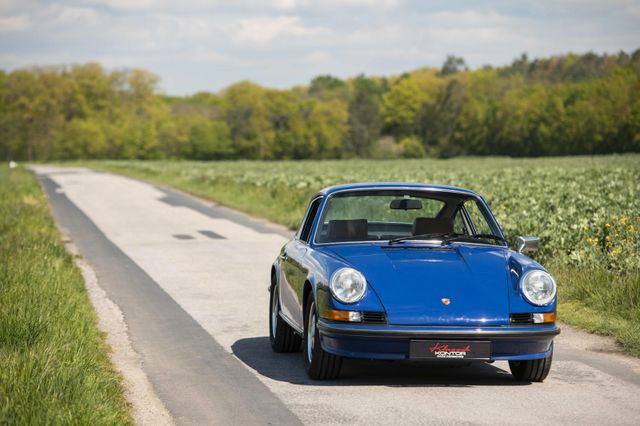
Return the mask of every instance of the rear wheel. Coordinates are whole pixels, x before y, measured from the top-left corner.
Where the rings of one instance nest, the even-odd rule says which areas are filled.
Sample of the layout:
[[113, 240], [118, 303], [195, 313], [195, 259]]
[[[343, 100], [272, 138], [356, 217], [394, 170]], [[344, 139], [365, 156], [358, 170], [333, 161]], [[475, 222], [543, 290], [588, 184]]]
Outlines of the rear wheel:
[[543, 382], [548, 375], [552, 364], [553, 350], [548, 357], [540, 359], [517, 361], [509, 361], [510, 370], [515, 379], [519, 381], [534, 382]]
[[283, 320], [279, 314], [280, 311], [278, 287], [277, 285], [273, 285], [271, 290], [270, 303], [269, 327], [270, 335], [270, 342], [273, 350], [280, 353], [293, 352], [299, 351], [301, 343], [301, 338], [295, 332], [292, 327]]
[[334, 379], [339, 376], [342, 364], [342, 358], [324, 351], [321, 347], [317, 325], [317, 318], [315, 304], [311, 297], [307, 304], [304, 343], [303, 347], [305, 364], [308, 376], [313, 379], [319, 380], [330, 379]]

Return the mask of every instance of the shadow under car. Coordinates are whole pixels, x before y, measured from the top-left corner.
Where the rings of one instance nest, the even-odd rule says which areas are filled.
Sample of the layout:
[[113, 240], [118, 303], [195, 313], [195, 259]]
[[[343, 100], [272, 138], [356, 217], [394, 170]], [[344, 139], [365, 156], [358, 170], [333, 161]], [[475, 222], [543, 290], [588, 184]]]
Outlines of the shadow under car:
[[446, 363], [433, 363], [410, 361], [388, 361], [349, 359], [344, 360], [340, 380], [312, 380], [307, 376], [301, 352], [291, 353], [276, 353], [272, 351], [268, 336], [238, 339], [232, 346], [233, 354], [248, 366], [264, 376], [274, 380], [297, 384], [321, 386], [347, 386], [374, 385], [396, 387], [457, 387], [480, 386], [522, 386], [530, 383], [516, 381], [510, 372], [484, 362]]

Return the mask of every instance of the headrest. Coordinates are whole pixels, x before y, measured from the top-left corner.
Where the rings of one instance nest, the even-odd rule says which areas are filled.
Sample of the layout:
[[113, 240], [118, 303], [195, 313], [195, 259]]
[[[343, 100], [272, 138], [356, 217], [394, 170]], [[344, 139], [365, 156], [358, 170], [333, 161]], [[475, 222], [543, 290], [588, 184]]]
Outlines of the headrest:
[[448, 234], [449, 233], [453, 233], [453, 220], [450, 218], [431, 218], [417, 217], [414, 222], [413, 231], [413, 235], [431, 234], [440, 233]]
[[329, 241], [360, 241], [368, 239], [368, 225], [366, 219], [356, 219], [354, 220], [330, 220], [328, 226], [327, 232]]

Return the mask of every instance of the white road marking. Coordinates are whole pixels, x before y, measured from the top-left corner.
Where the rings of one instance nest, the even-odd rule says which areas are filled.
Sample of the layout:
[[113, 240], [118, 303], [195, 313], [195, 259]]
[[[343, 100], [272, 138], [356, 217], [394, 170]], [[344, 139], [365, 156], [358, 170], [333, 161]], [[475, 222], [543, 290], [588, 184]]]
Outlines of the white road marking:
[[[351, 363], [352, 372], [341, 381], [315, 384], [304, 378], [301, 354], [282, 355], [269, 352], [267, 333], [269, 268], [285, 241], [281, 235], [260, 233], [229, 220], [212, 218], [187, 208], [172, 206], [160, 200], [165, 195], [146, 183], [107, 174], [81, 171], [49, 175], [66, 194], [101, 230], [104, 234], [136, 263], [229, 352], [234, 353], [304, 422], [310, 424], [392, 424], [429, 424], [465, 422], [483, 424], [502, 424], [513, 423], [536, 424], [598, 423], [637, 424], [640, 412], [637, 396], [639, 387], [575, 361], [556, 361], [546, 383], [518, 386], [509, 381], [506, 363], [495, 363], [501, 370], [465, 377], [466, 370], [438, 369], [383, 363]], [[197, 231], [210, 230], [226, 239], [212, 239]], [[180, 240], [173, 237], [180, 234], [192, 236], [191, 240]]]

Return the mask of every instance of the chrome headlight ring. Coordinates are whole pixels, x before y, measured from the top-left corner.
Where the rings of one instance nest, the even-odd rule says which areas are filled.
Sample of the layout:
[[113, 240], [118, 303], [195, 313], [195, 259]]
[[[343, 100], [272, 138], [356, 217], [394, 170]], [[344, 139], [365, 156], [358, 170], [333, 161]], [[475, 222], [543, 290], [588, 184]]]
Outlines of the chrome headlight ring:
[[520, 289], [525, 299], [530, 303], [537, 306], [545, 306], [551, 304], [555, 299], [557, 292], [557, 285], [553, 277], [548, 273], [542, 270], [533, 270], [524, 274], [520, 280]]
[[360, 272], [352, 268], [345, 267], [337, 270], [333, 274], [330, 281], [330, 289], [333, 296], [340, 302], [347, 304], [355, 303], [361, 300], [365, 293], [367, 286], [366, 280]]

